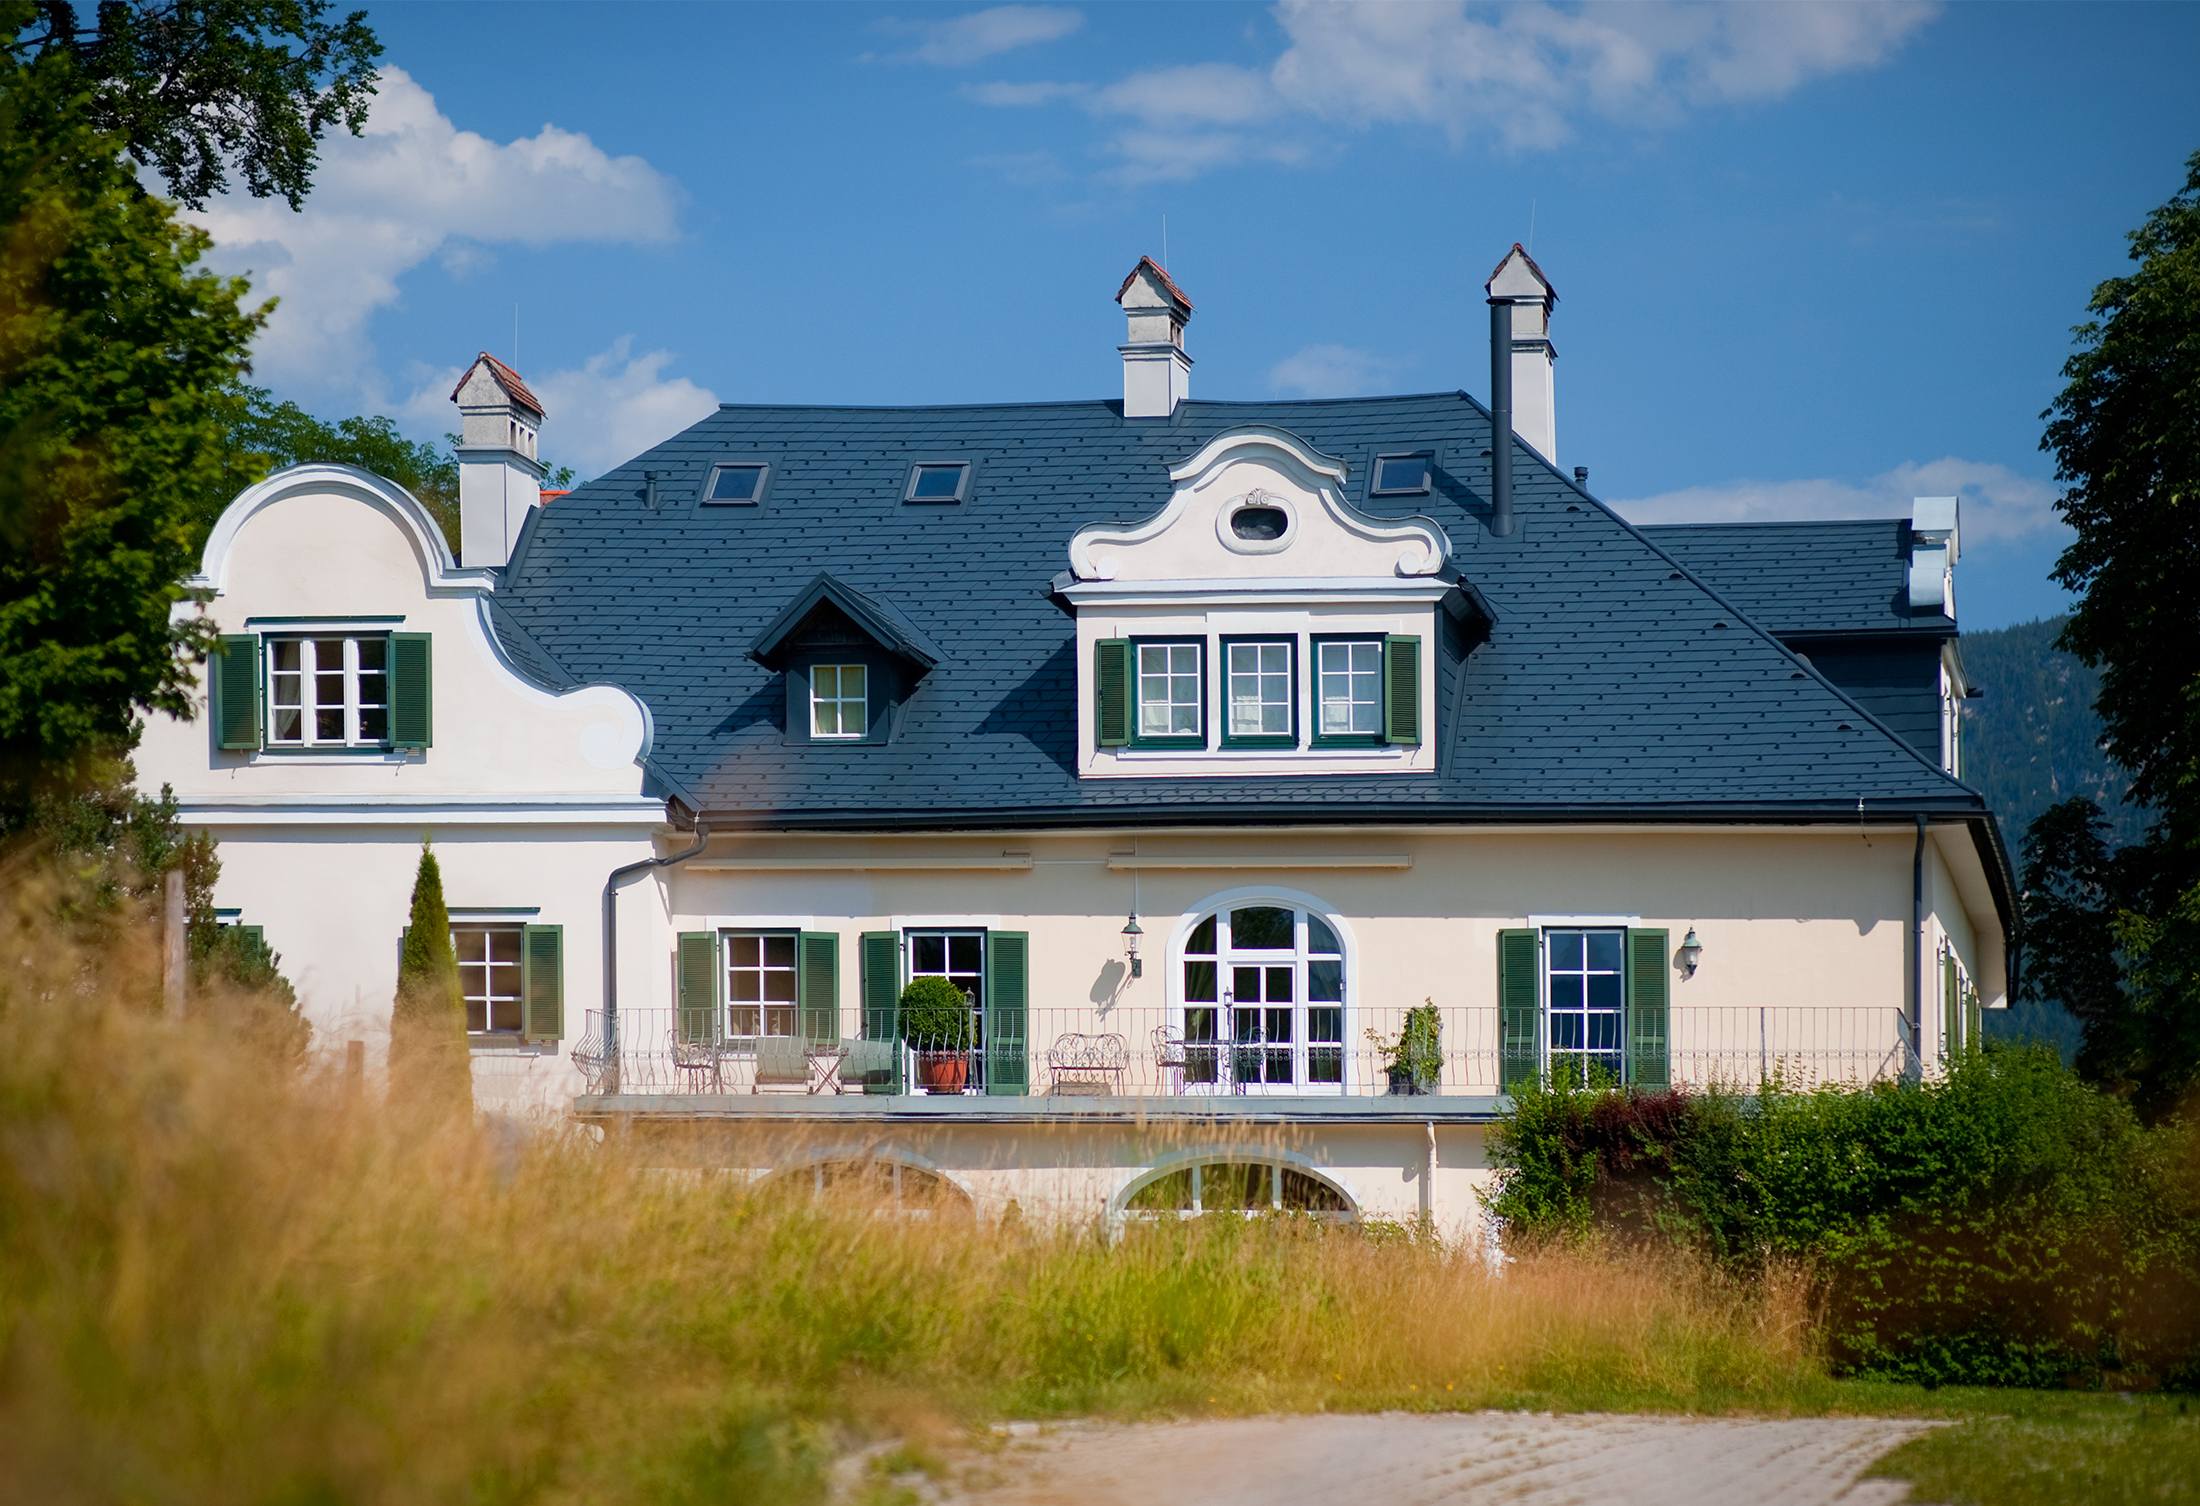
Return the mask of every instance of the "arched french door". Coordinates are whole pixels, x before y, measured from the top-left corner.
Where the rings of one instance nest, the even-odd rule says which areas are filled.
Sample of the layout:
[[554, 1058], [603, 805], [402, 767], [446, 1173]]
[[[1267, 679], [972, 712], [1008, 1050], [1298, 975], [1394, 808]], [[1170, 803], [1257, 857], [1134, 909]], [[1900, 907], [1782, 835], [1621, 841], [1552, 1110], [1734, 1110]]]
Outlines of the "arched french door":
[[1176, 1019], [1184, 1045], [1184, 1090], [1189, 1093], [1341, 1093], [1346, 1090], [1350, 962], [1345, 935], [1334, 913], [1308, 896], [1279, 891], [1245, 891], [1219, 897], [1180, 927], [1173, 960]]

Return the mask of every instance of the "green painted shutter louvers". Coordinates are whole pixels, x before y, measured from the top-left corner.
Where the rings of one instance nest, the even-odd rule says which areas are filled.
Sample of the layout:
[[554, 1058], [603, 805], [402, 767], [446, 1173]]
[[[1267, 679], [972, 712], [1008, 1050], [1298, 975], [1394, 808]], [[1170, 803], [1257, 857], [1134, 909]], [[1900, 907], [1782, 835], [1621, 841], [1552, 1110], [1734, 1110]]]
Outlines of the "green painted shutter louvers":
[[1385, 638], [1383, 659], [1384, 735], [1386, 743], [1397, 745], [1418, 745], [1421, 741], [1421, 705], [1419, 669], [1421, 642], [1420, 637], [1392, 635]]
[[390, 742], [393, 747], [426, 749], [432, 745], [432, 666], [431, 635], [422, 633], [392, 633], [389, 642], [390, 675], [388, 681]]
[[562, 1008], [562, 926], [529, 924], [522, 929], [522, 994], [524, 1009], [524, 1035], [531, 1041], [560, 1041], [564, 1035]]
[[1095, 677], [1096, 691], [1097, 742], [1102, 747], [1126, 746], [1131, 740], [1131, 641], [1124, 639], [1105, 639], [1096, 643]]
[[1668, 932], [1660, 929], [1630, 929], [1627, 936], [1628, 1022], [1627, 1080], [1635, 1086], [1670, 1087], [1669, 1040], [1670, 953]]
[[219, 748], [226, 750], [257, 750], [262, 744], [261, 641], [257, 635], [221, 635], [209, 665], [210, 719], [215, 727]]
[[1508, 929], [1499, 931], [1498, 943], [1500, 1022], [1500, 1088], [1508, 1094], [1540, 1080], [1540, 1009], [1538, 933], [1532, 929]]
[[716, 1041], [722, 1038], [718, 1014], [718, 974], [717, 935], [712, 932], [680, 933], [677, 938], [678, 1038], [681, 1042]]
[[799, 938], [799, 968], [798, 989], [804, 1038], [811, 1042], [830, 1044], [840, 1039], [837, 982], [837, 933], [801, 932]]
[[987, 1093], [998, 1096], [1025, 1096], [1029, 1089], [1028, 1015], [1029, 933], [995, 931], [988, 934], [986, 960], [987, 982], [984, 1009]]
[[898, 932], [865, 932], [859, 938], [859, 958], [863, 1040], [890, 1043], [893, 1068], [884, 1083], [866, 1083], [866, 1091], [900, 1092], [902, 1087], [899, 1036], [900, 953]]

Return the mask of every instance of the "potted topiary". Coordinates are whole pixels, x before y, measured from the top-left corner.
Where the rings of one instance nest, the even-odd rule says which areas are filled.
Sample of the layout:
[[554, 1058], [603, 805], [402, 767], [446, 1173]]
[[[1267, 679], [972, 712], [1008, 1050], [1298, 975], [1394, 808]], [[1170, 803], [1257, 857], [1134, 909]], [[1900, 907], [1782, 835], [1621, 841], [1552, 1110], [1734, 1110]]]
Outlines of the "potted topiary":
[[911, 980], [900, 996], [901, 1037], [916, 1053], [918, 1075], [929, 1093], [958, 1094], [967, 1086], [972, 1032], [972, 1000], [945, 977], [927, 976]]
[[1426, 1095], [1438, 1092], [1443, 1064], [1440, 1016], [1431, 999], [1408, 1010], [1396, 1040], [1386, 1040], [1369, 1027], [1367, 1034], [1383, 1061], [1388, 1078], [1388, 1091], [1397, 1095]]

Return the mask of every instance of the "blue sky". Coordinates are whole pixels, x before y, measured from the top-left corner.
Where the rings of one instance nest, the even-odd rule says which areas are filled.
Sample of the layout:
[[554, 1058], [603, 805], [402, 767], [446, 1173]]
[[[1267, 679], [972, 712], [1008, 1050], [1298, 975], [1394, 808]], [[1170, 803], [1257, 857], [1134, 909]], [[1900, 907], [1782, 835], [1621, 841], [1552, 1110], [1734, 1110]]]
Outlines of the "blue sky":
[[1592, 491], [1635, 519], [1898, 515], [1914, 493], [1965, 496], [1961, 620], [1984, 629], [2059, 609], [2046, 573], [2063, 542], [2040, 425], [2092, 285], [2126, 269], [2124, 234], [2179, 187], [2200, 137], [2200, 5], [1909, 5], [629, 5], [371, 5], [389, 71], [365, 140], [331, 142], [304, 213], [251, 199], [210, 206], [218, 262], [283, 300], [258, 353], [259, 380], [325, 416], [387, 411], [422, 439], [452, 428], [451, 382], [477, 349], [513, 357], [546, 401], [545, 455], [593, 475], [727, 402], [886, 404], [1120, 396], [1118, 284], [1140, 253], [1162, 254], [1197, 308], [1187, 335], [1197, 396], [1235, 399], [1488, 388], [1483, 280], [1512, 241], [1527, 241], [1557, 288], [1559, 461], [1590, 466]]

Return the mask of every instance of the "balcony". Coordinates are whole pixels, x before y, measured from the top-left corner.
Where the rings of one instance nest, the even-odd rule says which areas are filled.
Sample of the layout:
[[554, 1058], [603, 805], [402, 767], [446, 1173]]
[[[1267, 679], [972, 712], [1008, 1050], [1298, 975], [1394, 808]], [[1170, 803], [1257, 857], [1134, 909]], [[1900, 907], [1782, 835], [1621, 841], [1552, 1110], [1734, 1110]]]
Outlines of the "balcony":
[[[579, 1112], [786, 1117], [1146, 1115], [1391, 1118], [1487, 1118], [1499, 1112], [1503, 1061], [1497, 1008], [1440, 1009], [1441, 1070], [1417, 1084], [1396, 1073], [1367, 1032], [1395, 1041], [1404, 1022], [1404, 1008], [1352, 1009], [1343, 1027], [1315, 1025], [1331, 1039], [1291, 1039], [1319, 1011], [1214, 1010], [1186, 1025], [1187, 1010], [1087, 1007], [1028, 1009], [1022, 1041], [987, 1040], [981, 1020], [972, 1048], [922, 1052], [905, 1043], [859, 1041], [853, 1011], [843, 1011], [841, 1039], [806, 1049], [799, 1040], [727, 1036], [666, 1008], [621, 1010], [616, 1060], [605, 1050], [604, 1020], [592, 1010], [573, 1058], [587, 1081]], [[1673, 1006], [1668, 1017], [1668, 1071], [1674, 1087], [1751, 1090], [1773, 1076], [1791, 1088], [1895, 1079], [1915, 1070], [1900, 1010], [1884, 1007], [1789, 1008]]]

